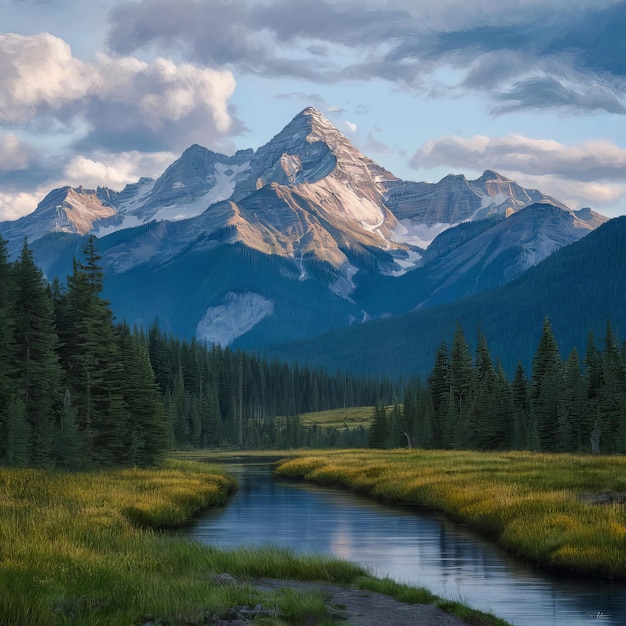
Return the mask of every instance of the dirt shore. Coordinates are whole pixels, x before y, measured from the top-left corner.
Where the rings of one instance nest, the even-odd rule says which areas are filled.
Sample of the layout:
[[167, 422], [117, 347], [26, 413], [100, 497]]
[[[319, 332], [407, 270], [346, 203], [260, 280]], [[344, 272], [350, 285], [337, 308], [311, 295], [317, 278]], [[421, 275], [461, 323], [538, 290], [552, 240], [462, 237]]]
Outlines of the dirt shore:
[[305, 592], [312, 591], [320, 591], [325, 594], [330, 611], [338, 621], [350, 626], [466, 626], [466, 622], [457, 617], [451, 615], [434, 606], [404, 603], [382, 594], [370, 591], [358, 590], [325, 583], [295, 581], [264, 578], [254, 582], [259, 589], [267, 590], [287, 588]]

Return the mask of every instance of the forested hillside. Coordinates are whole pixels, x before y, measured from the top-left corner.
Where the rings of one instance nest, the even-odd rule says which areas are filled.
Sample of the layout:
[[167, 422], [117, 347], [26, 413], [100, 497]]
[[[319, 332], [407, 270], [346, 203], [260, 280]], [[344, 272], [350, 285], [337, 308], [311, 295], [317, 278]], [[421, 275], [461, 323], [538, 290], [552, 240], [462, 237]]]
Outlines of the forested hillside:
[[[263, 351], [266, 355], [289, 361], [297, 360], [328, 369], [339, 367], [356, 374], [426, 377], [430, 371], [440, 342], [452, 340], [457, 322], [461, 321], [468, 334], [468, 343], [475, 350], [475, 332], [479, 328], [488, 339], [491, 352], [499, 358], [508, 377], [513, 378], [518, 360], [529, 371], [542, 330], [542, 320], [548, 315], [556, 340], [565, 355], [575, 346], [581, 354], [585, 348], [589, 331], [601, 338], [610, 319], [616, 335], [626, 336], [626, 217], [618, 217], [609, 221], [578, 241], [562, 248], [509, 284], [453, 303], [417, 310], [388, 319], [380, 319], [335, 330], [316, 338], [278, 345]], [[397, 288], [409, 291], [411, 273], [407, 273]]]
[[600, 347], [590, 333], [583, 357], [574, 347], [566, 359], [562, 358], [549, 321], [545, 317], [541, 337], [536, 348], [529, 377], [519, 362], [514, 377], [509, 381], [498, 361], [494, 366], [485, 336], [478, 332], [476, 352], [473, 358], [459, 323], [450, 348], [444, 341], [440, 344], [427, 384], [408, 386], [403, 404], [390, 408], [378, 406], [369, 435], [369, 446], [374, 447], [396, 447], [410, 444], [422, 448], [493, 450], [511, 449], [562, 452], [626, 453], [626, 346], [621, 347], [609, 323]]
[[147, 333], [132, 330], [123, 322], [115, 324], [108, 302], [102, 298], [103, 276], [93, 236], [84, 245], [82, 261], [75, 260], [65, 285], [56, 280], [50, 285], [36, 265], [26, 241], [16, 261], [9, 264], [5, 242], [0, 239], [0, 464], [8, 466], [62, 467], [70, 468], [148, 465], [156, 463], [168, 449], [192, 446], [288, 447], [305, 443], [320, 446], [365, 444], [366, 432], [307, 431], [305, 439], [296, 414], [330, 408], [374, 403], [393, 397], [390, 382], [363, 379], [267, 361], [247, 353], [178, 340], [165, 335], [155, 323]]

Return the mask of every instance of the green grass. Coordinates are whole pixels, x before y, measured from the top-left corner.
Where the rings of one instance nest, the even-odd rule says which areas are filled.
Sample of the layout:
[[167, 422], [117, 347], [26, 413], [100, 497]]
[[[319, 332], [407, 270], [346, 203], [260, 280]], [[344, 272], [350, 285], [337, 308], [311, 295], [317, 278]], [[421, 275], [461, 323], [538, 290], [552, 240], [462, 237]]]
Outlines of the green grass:
[[356, 451], [327, 451], [319, 455], [298, 456], [279, 464], [279, 475], [302, 478], [323, 484], [341, 485], [354, 491], [392, 502], [429, 506], [444, 512], [452, 518], [489, 534], [513, 554], [545, 565], [576, 572], [626, 579], [626, 506], [622, 503], [592, 504], [591, 494], [626, 494], [626, 457], [614, 457], [544, 454], [521, 452], [493, 453], [401, 450], [387, 451]]
[[372, 422], [374, 411], [374, 407], [370, 406], [352, 407], [305, 413], [300, 415], [300, 422], [302, 426], [311, 426], [316, 425], [323, 428], [334, 428], [341, 429], [346, 427], [351, 428], [357, 428], [361, 426], [365, 428], [369, 428]]
[[[261, 594], [249, 581], [254, 577], [261, 576], [348, 581], [364, 573], [361, 568], [334, 558], [312, 557], [297, 558], [292, 554], [278, 549], [229, 551], [202, 546], [159, 530], [186, 524], [197, 510], [224, 503], [237, 485], [219, 469], [208, 465], [171, 460], [160, 470], [126, 470], [73, 474], [0, 469], [0, 625], [45, 626], [60, 624], [103, 625], [143, 624], [150, 619], [168, 620], [169, 624], [202, 624], [206, 616], [233, 606], [261, 604], [279, 609], [284, 618], [274, 623], [303, 619], [317, 602], [315, 613], [324, 609], [321, 600], [297, 603], [285, 593]], [[214, 576], [227, 571], [240, 582], [236, 586], [215, 585]]]
[[[198, 544], [163, 530], [186, 525], [198, 510], [223, 504], [236, 488], [235, 482], [214, 465], [169, 459], [162, 469], [101, 471], [72, 474], [34, 470], [0, 470], [0, 626], [134, 626], [151, 621], [168, 626], [202, 624], [215, 615], [224, 617], [230, 607], [259, 605], [278, 612], [278, 617], [263, 617], [258, 623], [275, 626], [286, 624], [331, 624], [322, 594], [290, 591], [261, 591], [252, 584], [257, 577], [326, 581], [349, 585], [367, 579], [367, 572], [359, 566], [327, 555], [296, 556], [292, 551], [278, 548], [246, 548], [227, 550]], [[236, 578], [235, 584], [220, 584], [216, 577], [225, 572]]]

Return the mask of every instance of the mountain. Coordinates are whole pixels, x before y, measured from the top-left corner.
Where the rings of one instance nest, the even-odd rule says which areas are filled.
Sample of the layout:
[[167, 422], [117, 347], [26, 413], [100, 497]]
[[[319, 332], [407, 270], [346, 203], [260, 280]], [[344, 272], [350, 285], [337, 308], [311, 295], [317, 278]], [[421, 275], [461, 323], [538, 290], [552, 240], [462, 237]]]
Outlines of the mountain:
[[271, 347], [265, 350], [265, 356], [305, 363], [330, 369], [341, 368], [356, 374], [403, 376], [421, 375], [423, 379], [432, 371], [436, 350], [443, 339], [450, 348], [457, 322], [461, 321], [470, 349], [475, 350], [477, 329], [487, 338], [492, 358], [500, 360], [507, 373], [512, 379], [518, 360], [530, 376], [532, 362], [542, 330], [544, 316], [549, 317], [561, 354], [565, 359], [575, 346], [582, 361], [584, 356], [589, 333], [593, 333], [596, 345], [601, 348], [608, 321], [616, 337], [626, 338], [626, 292], [624, 288], [626, 272], [626, 216], [609, 221], [582, 239], [559, 250], [512, 282], [499, 288], [450, 303], [332, 331], [323, 336]]
[[118, 318], [147, 326], [157, 317], [166, 330], [185, 336], [254, 348], [309, 337], [337, 328], [440, 304], [506, 284], [561, 247], [578, 240], [607, 219], [588, 209], [576, 212], [537, 190], [529, 190], [489, 169], [476, 181], [449, 175], [436, 184], [402, 181], [358, 151], [319, 111], [307, 107], [259, 150], [242, 150], [229, 157], [193, 144], [155, 180], [145, 178], [119, 192], [103, 188], [92, 190], [67, 187], [50, 192], [31, 214], [15, 221], [0, 223], [0, 234], [9, 240], [9, 251], [15, 255], [26, 236], [47, 276], [64, 276], [71, 271], [71, 258], [79, 253], [83, 236], [97, 234], [106, 276], [106, 293]]

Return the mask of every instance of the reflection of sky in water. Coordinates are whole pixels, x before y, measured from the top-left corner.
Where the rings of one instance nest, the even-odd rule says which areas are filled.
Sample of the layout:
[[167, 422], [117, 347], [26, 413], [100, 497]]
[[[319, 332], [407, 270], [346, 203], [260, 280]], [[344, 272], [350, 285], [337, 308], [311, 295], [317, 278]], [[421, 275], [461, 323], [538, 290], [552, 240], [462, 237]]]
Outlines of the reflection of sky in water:
[[232, 468], [239, 478], [240, 491], [226, 507], [206, 513], [189, 532], [196, 540], [221, 546], [274, 544], [305, 552], [328, 553], [366, 565], [377, 576], [390, 576], [396, 580], [426, 587], [436, 594], [458, 600], [484, 610], [490, 610], [517, 626], [578, 626], [601, 623], [612, 626], [626, 626], [626, 584], [596, 580], [558, 578], [535, 572], [532, 566], [509, 558], [502, 550], [470, 531], [428, 512], [418, 515], [411, 508], [386, 507], [347, 492], [282, 481], [272, 481], [267, 467], [250, 466], [244, 470]]

